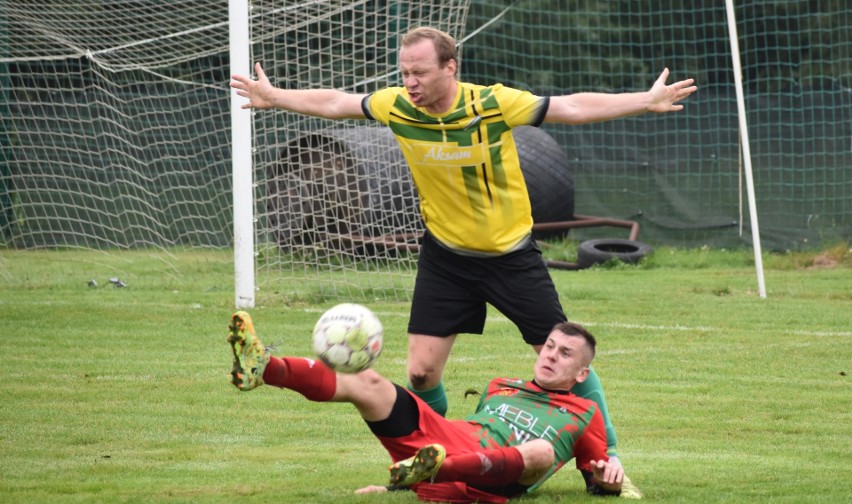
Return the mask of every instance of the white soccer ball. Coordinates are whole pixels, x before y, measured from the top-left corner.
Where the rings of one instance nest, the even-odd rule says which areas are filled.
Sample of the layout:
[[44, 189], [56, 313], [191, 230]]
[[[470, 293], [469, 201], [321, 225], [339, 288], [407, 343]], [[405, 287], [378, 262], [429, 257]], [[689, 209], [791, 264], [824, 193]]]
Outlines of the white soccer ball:
[[331, 369], [344, 373], [357, 373], [370, 367], [380, 355], [383, 344], [383, 328], [381, 323], [372, 311], [362, 305], [350, 303], [345, 303], [334, 306], [323, 314], [315, 325], [313, 333], [313, 349], [316, 356]]

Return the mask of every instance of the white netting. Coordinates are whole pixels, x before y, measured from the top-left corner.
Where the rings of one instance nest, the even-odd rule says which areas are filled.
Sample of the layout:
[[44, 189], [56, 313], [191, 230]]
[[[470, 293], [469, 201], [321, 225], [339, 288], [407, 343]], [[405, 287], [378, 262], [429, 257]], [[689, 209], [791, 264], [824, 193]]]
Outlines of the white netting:
[[[422, 229], [414, 189], [401, 154], [389, 130], [366, 121], [330, 121], [277, 111], [259, 111], [255, 116], [255, 164], [258, 186], [259, 299], [281, 292], [291, 295], [358, 298], [363, 297], [408, 298], [415, 264], [405, 245]], [[274, 85], [285, 88], [334, 88], [363, 94], [401, 82], [396, 70], [398, 38], [412, 26], [427, 25], [440, 28], [460, 39], [463, 34], [468, 1], [438, 2], [304, 2], [297, 5], [270, 1], [252, 1], [251, 20], [252, 60], [261, 62]]]
[[70, 247], [105, 249], [148, 247], [167, 256], [173, 247], [227, 247], [231, 239], [230, 164], [227, 2], [176, 1], [170, 2], [65, 1], [45, 2], [0, 2], [4, 37], [0, 45], [0, 78], [4, 92], [2, 196], [4, 200], [2, 225], [4, 242], [18, 248], [41, 247]]
[[[150, 249], [171, 272], [174, 249], [213, 248], [228, 251], [233, 243], [229, 71], [228, 1], [77, 1], [15, 2], [0, 0], [0, 68], [2, 127], [0, 131], [0, 244], [16, 248]], [[398, 172], [388, 138], [350, 134], [365, 123], [334, 123], [277, 112], [256, 115], [257, 236], [260, 294], [346, 291], [404, 298], [413, 263], [382, 247], [354, 245], [350, 235], [404, 232], [418, 225], [407, 173]], [[468, 2], [299, 1], [250, 1], [251, 58], [262, 62], [277, 85], [287, 87], [332, 87], [364, 93], [395, 82], [397, 37], [414, 24], [430, 24], [461, 36]], [[348, 153], [346, 171], [335, 165], [334, 182], [315, 174], [340, 161], [340, 153]], [[383, 215], [379, 205], [395, 205], [399, 215]], [[303, 144], [321, 139], [321, 145]]]
[[[280, 87], [331, 87], [362, 93], [399, 82], [396, 58], [399, 36], [414, 25], [435, 25], [463, 40], [462, 79], [485, 84], [497, 82], [543, 94], [646, 89], [664, 65], [673, 68], [672, 78], [696, 77], [700, 90], [678, 115], [646, 116], [575, 127], [547, 125], [577, 185], [577, 213], [642, 220], [642, 239], [661, 245], [740, 244], [739, 138], [724, 3], [666, 2], [593, 2], [511, 1], [257, 1], [250, 2], [251, 55]], [[201, 248], [229, 251], [233, 243], [228, 1], [22, 1], [0, 0], [0, 246], [18, 248], [149, 249], [171, 265], [174, 249]], [[362, 121], [326, 121], [278, 111], [262, 111], [253, 116], [259, 296], [292, 295], [408, 297], [414, 262], [404, 247], [393, 245], [420, 231], [415, 196], [396, 147], [384, 130]], [[850, 9], [847, 2], [765, 2], [737, 1], [747, 108], [763, 239], [779, 250], [850, 240], [850, 132]], [[531, 189], [552, 187], [549, 177], [530, 181]], [[610, 231], [590, 229], [574, 235], [580, 238]]]

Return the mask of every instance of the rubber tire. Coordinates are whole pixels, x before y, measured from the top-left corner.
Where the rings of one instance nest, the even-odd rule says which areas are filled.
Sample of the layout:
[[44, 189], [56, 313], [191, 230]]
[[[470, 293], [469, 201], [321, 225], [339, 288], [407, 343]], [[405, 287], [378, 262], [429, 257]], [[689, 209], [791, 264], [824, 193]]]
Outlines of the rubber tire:
[[[513, 135], [517, 148], [529, 195], [534, 223], [541, 223], [570, 221], [574, 220], [575, 196], [572, 168], [561, 146], [545, 131], [536, 127], [522, 126], [513, 129]], [[569, 231], [536, 232], [537, 239], [549, 236], [565, 236]]]
[[588, 268], [597, 264], [603, 264], [615, 259], [619, 260], [625, 263], [632, 264], [638, 263], [641, 259], [653, 252], [652, 247], [639, 241], [622, 239], [598, 239], [582, 242], [578, 248], [578, 256], [577, 263], [579, 268]]
[[[392, 131], [381, 125], [349, 128], [335, 128], [307, 134], [286, 144], [279, 154], [278, 162], [267, 167], [264, 217], [272, 239], [283, 250], [319, 244], [330, 247], [343, 247], [331, 237], [336, 234], [349, 235], [381, 236], [388, 233], [422, 233], [423, 226], [419, 211], [419, 200], [408, 167]], [[574, 188], [571, 167], [559, 144], [545, 131], [537, 127], [521, 126], [512, 131], [528, 190], [534, 222], [557, 222], [573, 220], [574, 204]], [[535, 238], [566, 235], [566, 231], [534, 233]]]

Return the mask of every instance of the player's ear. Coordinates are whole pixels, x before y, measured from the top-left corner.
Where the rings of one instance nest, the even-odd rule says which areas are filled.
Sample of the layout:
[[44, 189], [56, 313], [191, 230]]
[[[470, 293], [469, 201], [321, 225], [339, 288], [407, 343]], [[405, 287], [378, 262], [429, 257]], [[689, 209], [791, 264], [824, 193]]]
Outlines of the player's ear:
[[576, 383], [581, 383], [585, 381], [588, 376], [590, 372], [590, 368], [588, 366], [584, 366], [586, 367], [581, 368], [576, 378]]
[[457, 60], [454, 58], [447, 61], [446, 65], [445, 65], [452, 75], [456, 75], [458, 69], [458, 65]]

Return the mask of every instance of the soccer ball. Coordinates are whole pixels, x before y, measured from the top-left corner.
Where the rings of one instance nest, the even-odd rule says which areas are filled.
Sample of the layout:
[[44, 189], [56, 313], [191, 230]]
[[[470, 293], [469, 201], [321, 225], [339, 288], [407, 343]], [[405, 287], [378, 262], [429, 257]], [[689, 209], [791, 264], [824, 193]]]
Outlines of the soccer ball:
[[357, 373], [370, 367], [381, 353], [383, 342], [383, 327], [378, 318], [367, 308], [359, 304], [345, 303], [333, 307], [324, 313], [316, 323], [313, 333], [313, 349], [316, 356], [331, 369], [344, 373]]

